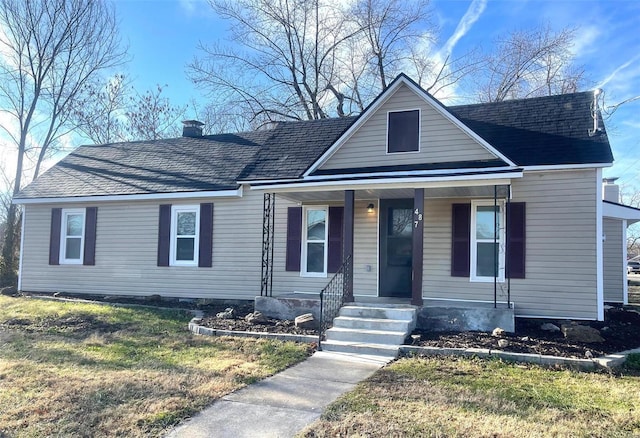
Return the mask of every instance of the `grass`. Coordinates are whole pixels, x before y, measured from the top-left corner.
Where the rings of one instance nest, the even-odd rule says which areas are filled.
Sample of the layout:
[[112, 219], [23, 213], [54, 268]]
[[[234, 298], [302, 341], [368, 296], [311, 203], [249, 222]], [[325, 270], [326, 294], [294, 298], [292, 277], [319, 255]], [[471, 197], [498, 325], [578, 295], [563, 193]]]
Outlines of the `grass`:
[[640, 374], [620, 376], [602, 373], [562, 370], [512, 364], [494, 360], [438, 358], [404, 358], [386, 367], [329, 406], [320, 420], [308, 427], [301, 435], [305, 437], [394, 437], [417, 436], [450, 437], [582, 437], [623, 437], [640, 435]]
[[182, 312], [140, 308], [126, 308], [101, 305], [70, 303], [0, 296], [0, 437], [81, 436], [160, 436], [172, 425], [200, 410], [225, 394], [270, 375], [304, 359], [308, 354], [307, 345], [243, 338], [217, 338], [194, 336], [185, 329], [191, 315]]

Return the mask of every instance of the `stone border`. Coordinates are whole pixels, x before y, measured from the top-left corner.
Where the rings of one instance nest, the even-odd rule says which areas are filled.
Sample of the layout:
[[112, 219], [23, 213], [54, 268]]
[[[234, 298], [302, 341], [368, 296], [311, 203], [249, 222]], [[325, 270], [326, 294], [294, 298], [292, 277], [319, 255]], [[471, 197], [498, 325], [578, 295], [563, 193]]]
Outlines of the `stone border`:
[[318, 335], [307, 335], [285, 334], [279, 333], [259, 332], [239, 331], [215, 329], [202, 326], [197, 323], [200, 322], [201, 318], [194, 318], [188, 323], [188, 328], [192, 333], [200, 335], [215, 336], [251, 337], [256, 338], [276, 339], [283, 341], [289, 341], [305, 343], [312, 343], [318, 341]]
[[[570, 358], [554, 356], [548, 356], [536, 354], [508, 352], [496, 349], [423, 347], [401, 345], [398, 350], [401, 355], [448, 356], [456, 356], [490, 358], [499, 358], [507, 361], [552, 366], [558, 365], [590, 370], [599, 367], [611, 369], [621, 366], [625, 361], [628, 354], [635, 353], [640, 353], [640, 348], [591, 359]], [[214, 329], [199, 325], [201, 318], [193, 318], [189, 323], [188, 327], [191, 332], [199, 335], [248, 337], [274, 339], [306, 343], [317, 342], [318, 337], [314, 335], [300, 335], [260, 332], [238, 331]]]
[[409, 355], [414, 354], [428, 356], [461, 356], [470, 357], [475, 356], [485, 358], [499, 358], [508, 361], [530, 363], [550, 366], [559, 365], [573, 367], [587, 370], [599, 367], [611, 369], [621, 366], [625, 361], [628, 354], [635, 353], [640, 353], [640, 348], [612, 354], [597, 358], [590, 359], [570, 358], [554, 356], [547, 356], [538, 354], [507, 352], [497, 349], [461, 348], [420, 347], [404, 345], [400, 347], [400, 353], [404, 355]]

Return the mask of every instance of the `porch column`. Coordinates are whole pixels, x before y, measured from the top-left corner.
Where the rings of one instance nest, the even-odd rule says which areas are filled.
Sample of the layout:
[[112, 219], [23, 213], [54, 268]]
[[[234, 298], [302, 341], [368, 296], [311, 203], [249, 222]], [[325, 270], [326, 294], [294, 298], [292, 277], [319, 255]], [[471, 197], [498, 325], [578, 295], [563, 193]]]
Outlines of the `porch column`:
[[353, 260], [354, 238], [354, 201], [355, 197], [354, 190], [345, 190], [343, 230], [344, 241], [343, 256], [343, 261], [344, 261], [351, 257], [351, 262], [345, 266], [344, 278], [345, 294], [345, 302], [354, 302], [353, 291]]
[[424, 205], [424, 188], [416, 188], [414, 192], [413, 239], [412, 244], [413, 248], [412, 269], [412, 294], [411, 305], [421, 306], [423, 304], [422, 295], [423, 267], [423, 245], [424, 227], [423, 223]]

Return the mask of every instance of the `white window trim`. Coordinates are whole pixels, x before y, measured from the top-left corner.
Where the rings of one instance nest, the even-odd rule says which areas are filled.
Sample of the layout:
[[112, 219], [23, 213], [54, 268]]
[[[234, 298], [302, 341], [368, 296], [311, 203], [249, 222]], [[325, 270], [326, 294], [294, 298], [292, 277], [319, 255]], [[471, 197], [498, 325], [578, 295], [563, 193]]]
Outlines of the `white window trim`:
[[[470, 231], [471, 237], [470, 242], [470, 282], [494, 282], [494, 276], [487, 277], [476, 276], [477, 260], [476, 218], [477, 206], [495, 206], [494, 200], [477, 200], [471, 202], [471, 227]], [[506, 236], [505, 229], [506, 225], [505, 208], [504, 201], [497, 201], [500, 212], [500, 224], [499, 235], [498, 272], [497, 282], [505, 282], [505, 258]]]
[[[59, 264], [83, 264], [86, 224], [86, 209], [62, 209], [61, 214], [60, 248], [59, 259]], [[66, 259], [66, 245], [67, 237], [66, 233], [67, 229], [67, 217], [70, 215], [78, 215], [82, 215], [82, 234], [80, 237], [80, 257], [77, 259]]]
[[[200, 205], [172, 205], [171, 212], [171, 226], [170, 249], [170, 266], [198, 266], [199, 260], [200, 216]], [[194, 260], [176, 260], [177, 240], [177, 219], [178, 213], [183, 213], [185, 212], [194, 212], [196, 216], [194, 243]]]
[[[411, 109], [406, 109], [390, 111], [387, 111], [386, 122], [386, 155], [392, 155], [413, 154], [420, 153], [421, 149], [421, 108], [409, 108]], [[415, 151], [391, 152], [389, 150], [389, 119], [391, 113], [409, 112], [412, 111], [418, 111], [418, 149]]]
[[[303, 224], [302, 237], [301, 260], [301, 264], [300, 277], [314, 277], [327, 278], [328, 249], [328, 235], [329, 223], [328, 206], [317, 206], [303, 206]], [[325, 224], [324, 247], [324, 263], [323, 272], [307, 272], [307, 243], [309, 243], [307, 239], [307, 215], [308, 211], [325, 211]], [[311, 243], [316, 242], [322, 242], [320, 241], [311, 241]]]

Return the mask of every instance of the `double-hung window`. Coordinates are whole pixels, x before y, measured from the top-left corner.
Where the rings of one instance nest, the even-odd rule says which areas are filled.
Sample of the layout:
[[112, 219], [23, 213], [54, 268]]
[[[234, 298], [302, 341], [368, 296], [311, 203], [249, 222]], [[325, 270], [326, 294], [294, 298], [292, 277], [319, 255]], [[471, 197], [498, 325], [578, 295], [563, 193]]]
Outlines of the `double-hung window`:
[[198, 205], [190, 205], [186, 206], [172, 205], [171, 228], [170, 253], [171, 265], [180, 266], [198, 266], [200, 216], [199, 215], [200, 209]]
[[60, 249], [59, 260], [61, 264], [82, 264], [83, 260], [85, 229], [85, 209], [63, 209], [61, 217]]
[[499, 281], [504, 281], [505, 275], [505, 226], [504, 203], [499, 201], [496, 206], [493, 200], [487, 201], [473, 201], [471, 205], [471, 232], [470, 277], [471, 281], [494, 281], [494, 277]]
[[309, 276], [326, 276], [327, 271], [328, 229], [327, 224], [328, 212], [328, 208], [324, 206], [318, 207], [314, 206], [304, 207], [303, 214], [303, 231], [302, 254], [302, 275]]

